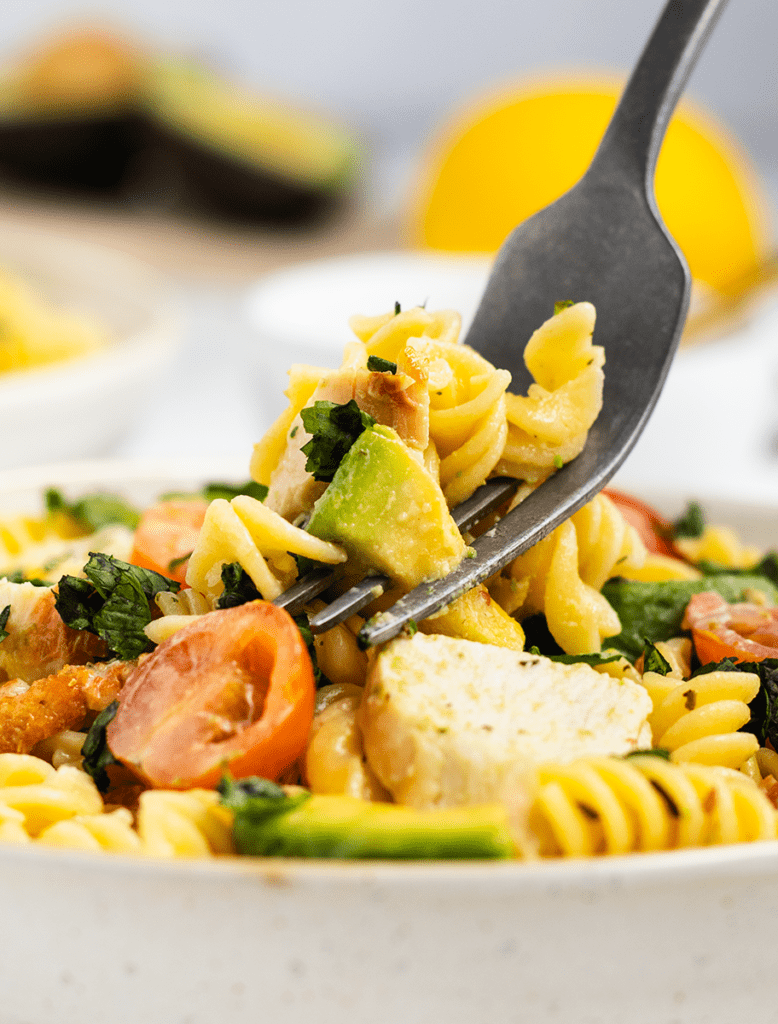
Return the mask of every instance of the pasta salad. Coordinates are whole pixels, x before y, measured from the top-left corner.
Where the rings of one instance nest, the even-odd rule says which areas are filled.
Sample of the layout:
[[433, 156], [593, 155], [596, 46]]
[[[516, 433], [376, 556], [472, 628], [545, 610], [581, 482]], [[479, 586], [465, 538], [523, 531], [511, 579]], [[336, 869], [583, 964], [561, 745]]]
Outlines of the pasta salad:
[[[778, 835], [778, 557], [744, 545], [730, 528], [709, 524], [697, 504], [674, 522], [632, 496], [608, 489], [496, 575], [377, 650], [360, 642], [363, 623], [420, 582], [440, 577], [468, 555], [474, 533], [461, 533], [450, 513], [491, 475], [515, 479], [514, 497], [472, 531], [482, 531], [580, 452], [601, 406], [604, 354], [593, 342], [595, 311], [589, 303], [560, 303], [528, 341], [524, 358], [535, 381], [525, 396], [510, 393], [510, 377], [459, 341], [459, 316], [420, 308], [352, 319], [354, 335], [338, 371], [292, 366], [286, 411], [254, 448], [246, 484], [211, 483], [194, 493], [163, 494], [150, 507], [136, 508], [120, 494], [46, 492], [43, 514], [0, 519], [0, 840], [163, 857], [238, 855], [413, 859], [593, 856], [771, 839]], [[376, 569], [392, 580], [359, 615], [314, 636], [308, 619], [331, 597]], [[326, 565], [336, 570], [326, 592], [293, 617], [272, 602], [305, 573]]]

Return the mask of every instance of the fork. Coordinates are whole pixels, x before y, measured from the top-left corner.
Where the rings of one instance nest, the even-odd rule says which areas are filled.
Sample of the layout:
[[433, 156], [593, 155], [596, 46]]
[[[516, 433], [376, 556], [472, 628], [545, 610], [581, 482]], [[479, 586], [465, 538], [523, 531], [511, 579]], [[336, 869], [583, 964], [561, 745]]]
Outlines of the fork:
[[[529, 334], [551, 314], [556, 299], [590, 300], [597, 310], [596, 342], [604, 347], [607, 359], [602, 410], [580, 455], [554, 474], [474, 542], [475, 554], [442, 579], [422, 584], [364, 624], [357, 638], [363, 647], [384, 643], [409, 624], [430, 616], [493, 574], [540, 540], [598, 493], [625, 459], [646, 424], [666, 378], [688, 312], [690, 277], [684, 258], [662, 222], [654, 197], [654, 171], [662, 139], [685, 83], [727, 0], [669, 0], [630, 78], [588, 171], [573, 189], [517, 227], [507, 238], [498, 254], [483, 297], [465, 341], [495, 365], [512, 372], [512, 390], [526, 389], [532, 382], [522, 360]], [[390, 584], [385, 576], [369, 576], [311, 618], [310, 627], [315, 634], [331, 628], [377, 598]], [[463, 532], [510, 497], [518, 481], [490, 480], [452, 514]], [[315, 569], [274, 602], [293, 611], [326, 589], [334, 579], [331, 569]]]

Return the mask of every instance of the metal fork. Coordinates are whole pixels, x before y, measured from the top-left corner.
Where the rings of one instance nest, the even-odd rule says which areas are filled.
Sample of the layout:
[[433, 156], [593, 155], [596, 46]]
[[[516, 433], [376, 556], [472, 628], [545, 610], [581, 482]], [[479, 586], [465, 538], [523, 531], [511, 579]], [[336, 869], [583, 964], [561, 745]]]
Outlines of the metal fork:
[[[687, 314], [691, 277], [683, 257], [661, 221], [654, 197], [654, 168], [662, 140], [680, 93], [727, 0], [669, 0], [636, 66], [587, 173], [573, 189], [515, 229], [501, 247], [466, 342], [497, 366], [511, 370], [513, 391], [524, 392], [531, 382], [523, 362], [523, 349], [532, 331], [552, 314], [555, 299], [590, 300], [597, 309], [596, 343], [605, 347], [606, 361], [603, 407], [581, 454], [551, 477], [473, 543], [476, 553], [443, 579], [421, 585], [366, 623], [358, 637], [364, 647], [388, 641], [412, 621], [422, 621], [497, 571], [540, 540], [598, 493], [623, 462], [646, 424], [666, 378]], [[310, 619], [313, 632], [324, 632], [369, 603], [389, 585], [387, 577], [369, 577]], [[508, 482], [492, 480], [453, 513], [463, 531], [512, 494]], [[330, 570], [315, 570], [274, 602], [293, 610], [327, 588], [334, 578]]]

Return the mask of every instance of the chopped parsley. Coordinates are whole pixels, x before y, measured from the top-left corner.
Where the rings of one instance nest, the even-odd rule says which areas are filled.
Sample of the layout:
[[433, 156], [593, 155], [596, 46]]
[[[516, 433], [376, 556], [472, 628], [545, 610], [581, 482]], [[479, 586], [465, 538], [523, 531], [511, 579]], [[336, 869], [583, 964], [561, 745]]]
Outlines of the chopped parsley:
[[368, 356], [367, 367], [368, 371], [376, 372], [389, 373], [395, 375], [399, 369], [397, 363], [374, 355]]
[[225, 609], [241, 605], [262, 598], [260, 594], [249, 575], [238, 562], [223, 564], [221, 572], [221, 578], [224, 588], [216, 603], [217, 609]]
[[84, 569], [87, 579], [64, 575], [58, 585], [55, 601], [56, 608], [64, 622], [73, 629], [91, 632], [102, 638], [107, 645], [109, 655], [131, 661], [154, 646], [144, 632], [144, 628], [151, 620], [150, 600], [159, 592], [178, 592], [180, 584], [153, 571], [137, 567], [102, 553], [91, 553]]
[[0, 613], [0, 643], [10, 635], [6, 628], [11, 609], [10, 603]]
[[643, 654], [643, 672], [651, 671], [664, 676], [668, 675], [672, 670], [669, 663], [653, 643], [646, 639], [646, 644]]
[[400, 314], [401, 310], [401, 305], [399, 301], [395, 301], [394, 306], [394, 315], [396, 316]]
[[48, 513], [62, 512], [73, 518], [80, 527], [90, 534], [106, 526], [118, 524], [134, 530], [140, 522], [140, 512], [118, 495], [97, 493], [85, 496], [70, 504], [59, 490], [50, 487], [45, 493], [45, 503]]
[[554, 315], [557, 315], [565, 309], [576, 304], [573, 300], [559, 300], [554, 303]]
[[560, 455], [556, 454], [554, 457], [553, 462], [554, 466], [557, 470], [563, 468], [564, 462]]
[[95, 717], [81, 749], [83, 770], [92, 777], [100, 792], [106, 792], [110, 784], [110, 780], [106, 770], [108, 766], [121, 763], [114, 757], [108, 745], [106, 734], [107, 726], [117, 713], [119, 706], [119, 700], [115, 700]]
[[313, 406], [303, 409], [301, 415], [305, 429], [313, 437], [300, 449], [307, 457], [305, 469], [318, 481], [330, 482], [346, 454], [363, 431], [374, 426], [376, 422], [374, 418], [360, 409], [355, 400], [351, 399], [348, 403], [340, 405], [327, 401], [316, 401]]

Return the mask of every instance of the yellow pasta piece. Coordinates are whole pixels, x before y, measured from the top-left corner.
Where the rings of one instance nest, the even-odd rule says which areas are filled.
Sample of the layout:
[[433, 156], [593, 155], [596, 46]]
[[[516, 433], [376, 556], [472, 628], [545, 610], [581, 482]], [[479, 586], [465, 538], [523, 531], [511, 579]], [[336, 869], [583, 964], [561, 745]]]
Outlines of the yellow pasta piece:
[[440, 634], [518, 650], [524, 650], [525, 636], [520, 624], [507, 613], [491, 596], [485, 586], [479, 585], [458, 598], [440, 613], [421, 622], [418, 626], [423, 633]]
[[232, 814], [219, 805], [219, 795], [212, 790], [193, 789], [188, 791], [149, 790], [141, 794], [138, 812], [138, 830], [143, 852], [156, 857], [194, 857], [235, 853], [232, 838]]

